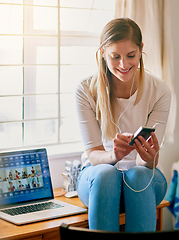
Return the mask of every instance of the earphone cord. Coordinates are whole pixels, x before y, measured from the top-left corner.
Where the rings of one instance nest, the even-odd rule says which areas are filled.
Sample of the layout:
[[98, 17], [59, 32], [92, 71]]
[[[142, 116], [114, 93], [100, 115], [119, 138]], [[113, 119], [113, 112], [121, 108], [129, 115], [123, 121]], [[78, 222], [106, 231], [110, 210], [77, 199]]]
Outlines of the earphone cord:
[[147, 189], [151, 183], [154, 177], [155, 173], [155, 165], [157, 154], [159, 153], [160, 149], [156, 152], [156, 153], [154, 157], [153, 166], [153, 173], [151, 178], [149, 182], [149, 183], [146, 185], [147, 186], [142, 189], [138, 190], [134, 189], [130, 186], [128, 184], [125, 179], [125, 173], [123, 170], [122, 174], [123, 172], [123, 180], [126, 186], [134, 192], [138, 193], [143, 191]]
[[[110, 105], [110, 101], [108, 88], [107, 87], [108, 99], [108, 107], [110, 115], [111, 122], [116, 126], [121, 134], [122, 134], [122, 132], [118, 124], [120, 119], [121, 119], [122, 115], [126, 112], [130, 105], [131, 98], [133, 86], [134, 86], [134, 81], [136, 73], [136, 71], [133, 77], [133, 80], [130, 91], [130, 95], [129, 102], [126, 108], [120, 115], [117, 121], [117, 125], [112, 119], [112, 117]], [[143, 191], [147, 189], [151, 183], [154, 177], [155, 173], [155, 165], [157, 154], [159, 153], [160, 149], [156, 152], [156, 153], [154, 157], [153, 166], [153, 173], [151, 178], [148, 184], [144, 188], [140, 190], [136, 190], [129, 186], [126, 181], [125, 178], [125, 171], [121, 172], [123, 173], [123, 180], [126, 186], [133, 191], [138, 193]], [[158, 124], [160, 123], [156, 123], [153, 127], [154, 127]]]
[[118, 124], [120, 119], [121, 119], [122, 115], [126, 112], [130, 105], [131, 99], [132, 91], [134, 84], [134, 83], [136, 72], [135, 73], [133, 77], [133, 80], [130, 91], [130, 95], [128, 104], [126, 108], [120, 115], [117, 121], [117, 125], [112, 119], [112, 116], [110, 104], [110, 101], [108, 89], [107, 87], [108, 99], [108, 107], [110, 115], [111, 122], [116, 126], [121, 134], [122, 134], [122, 132]]

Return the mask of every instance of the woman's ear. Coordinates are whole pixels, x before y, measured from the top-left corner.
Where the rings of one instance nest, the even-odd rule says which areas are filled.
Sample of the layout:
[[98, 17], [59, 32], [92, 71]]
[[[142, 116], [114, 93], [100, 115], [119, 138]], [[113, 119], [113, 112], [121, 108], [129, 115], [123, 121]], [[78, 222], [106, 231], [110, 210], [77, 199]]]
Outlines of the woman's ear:
[[141, 59], [143, 47], [145, 45], [142, 43], [140, 50], [140, 58], [138, 59]]
[[100, 53], [101, 55], [104, 59], [106, 61], [105, 57], [105, 53], [104, 48], [100, 48]]
[[144, 43], [143, 42], [140, 49], [140, 53], [141, 55], [143, 50], [144, 44]]

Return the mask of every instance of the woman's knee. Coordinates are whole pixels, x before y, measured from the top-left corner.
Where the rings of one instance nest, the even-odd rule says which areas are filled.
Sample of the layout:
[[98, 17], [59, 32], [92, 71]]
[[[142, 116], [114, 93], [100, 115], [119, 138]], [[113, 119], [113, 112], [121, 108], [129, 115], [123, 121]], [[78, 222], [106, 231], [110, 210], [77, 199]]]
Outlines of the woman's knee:
[[91, 186], [94, 185], [94, 184], [99, 186], [99, 188], [104, 187], [117, 187], [116, 184], [122, 184], [122, 177], [120, 173], [121, 172], [117, 170], [116, 167], [113, 166], [109, 164], [98, 164], [100, 165], [93, 166], [92, 168], [91, 174], [89, 178], [90, 182], [91, 182]]
[[154, 194], [155, 196], [156, 201], [156, 205], [158, 205], [163, 199], [166, 193], [167, 187], [167, 182], [163, 174], [157, 169], [150, 169], [146, 167], [140, 166], [136, 166], [136, 167], [129, 169], [124, 175], [126, 183], [134, 190], [140, 191], [138, 190], [146, 189], [150, 188]]
[[130, 169], [126, 172], [124, 174], [125, 180], [128, 185], [135, 190], [140, 190], [146, 187], [149, 183], [152, 178], [153, 174], [153, 170], [150, 169], [146, 167], [141, 166], [137, 166]]
[[167, 183], [166, 179], [159, 169], [156, 169], [155, 172], [154, 179], [152, 183], [153, 188], [155, 193], [156, 205], [158, 206], [163, 199], [164, 199], [167, 189]]

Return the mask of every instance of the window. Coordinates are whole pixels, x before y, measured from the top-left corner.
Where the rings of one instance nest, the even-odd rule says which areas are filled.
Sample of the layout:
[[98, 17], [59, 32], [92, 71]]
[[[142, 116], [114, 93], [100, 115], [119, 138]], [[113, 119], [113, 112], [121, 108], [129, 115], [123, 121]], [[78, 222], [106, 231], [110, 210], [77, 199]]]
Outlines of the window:
[[74, 92], [77, 85], [81, 80], [95, 73], [96, 69], [95, 53], [99, 45], [99, 36], [104, 25], [109, 21], [114, 18], [115, 0], [22, 0], [0, 0], [0, 110], [0, 148], [5, 149], [66, 144], [80, 142], [81, 138], [79, 132], [75, 107]]

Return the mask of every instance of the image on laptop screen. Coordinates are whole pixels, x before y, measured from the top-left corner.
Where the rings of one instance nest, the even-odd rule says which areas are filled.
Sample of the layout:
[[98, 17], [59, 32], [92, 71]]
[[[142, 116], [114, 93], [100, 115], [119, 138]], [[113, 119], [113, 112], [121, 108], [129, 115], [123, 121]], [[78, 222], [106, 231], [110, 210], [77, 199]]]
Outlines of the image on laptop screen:
[[0, 153], [0, 206], [4, 205], [34, 200], [45, 199], [53, 199], [53, 194], [48, 161], [46, 149], [34, 149], [36, 150], [20, 151], [5, 153]]

